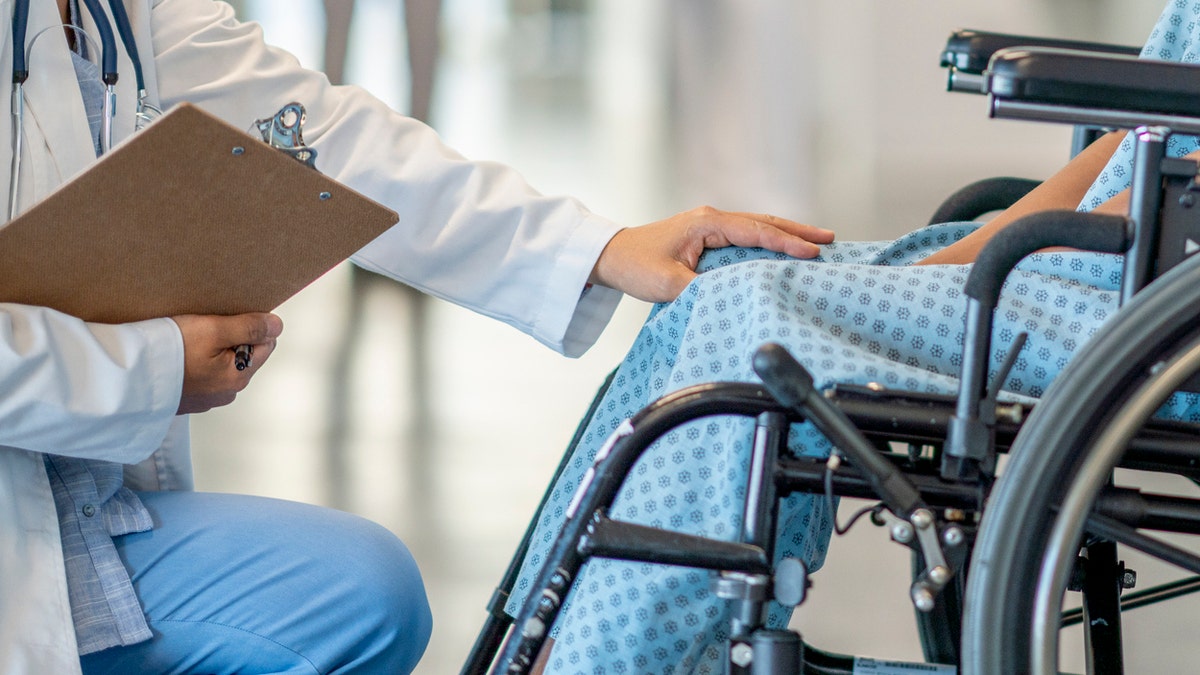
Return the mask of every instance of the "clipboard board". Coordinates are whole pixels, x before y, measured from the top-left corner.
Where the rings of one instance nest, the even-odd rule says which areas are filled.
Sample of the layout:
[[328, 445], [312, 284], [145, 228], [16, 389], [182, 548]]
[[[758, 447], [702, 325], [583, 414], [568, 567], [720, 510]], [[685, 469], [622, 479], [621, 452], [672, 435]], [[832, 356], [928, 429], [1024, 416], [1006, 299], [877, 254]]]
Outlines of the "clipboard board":
[[186, 103], [178, 106], [0, 230], [0, 301], [50, 307], [91, 322], [120, 323], [181, 314], [230, 314], [272, 310], [397, 222], [398, 214], [323, 175], [292, 156]]

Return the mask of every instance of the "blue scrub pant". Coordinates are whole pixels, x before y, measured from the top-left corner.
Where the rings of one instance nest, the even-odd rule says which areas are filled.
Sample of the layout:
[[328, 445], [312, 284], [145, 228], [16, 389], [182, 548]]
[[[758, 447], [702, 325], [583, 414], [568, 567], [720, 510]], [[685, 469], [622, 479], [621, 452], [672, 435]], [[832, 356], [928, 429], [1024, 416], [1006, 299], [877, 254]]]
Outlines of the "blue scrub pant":
[[128, 569], [155, 637], [140, 644], [113, 648], [81, 657], [84, 675], [148, 673], [331, 674], [409, 673], [422, 655], [431, 633], [432, 619], [418, 570], [407, 548], [385, 528], [355, 516], [325, 508], [265, 498], [185, 492], [139, 493], [154, 520], [154, 530], [114, 538]]

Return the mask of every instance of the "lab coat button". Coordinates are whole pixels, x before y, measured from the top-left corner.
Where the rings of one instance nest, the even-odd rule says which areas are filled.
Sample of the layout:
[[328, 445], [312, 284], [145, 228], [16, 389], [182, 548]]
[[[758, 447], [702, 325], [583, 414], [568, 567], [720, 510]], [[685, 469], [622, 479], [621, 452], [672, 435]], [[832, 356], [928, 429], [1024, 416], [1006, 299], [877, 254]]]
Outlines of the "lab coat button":
[[82, 512], [84, 516], [90, 518], [94, 516], [96, 512], [96, 508], [93, 504], [85, 504], [82, 508]]

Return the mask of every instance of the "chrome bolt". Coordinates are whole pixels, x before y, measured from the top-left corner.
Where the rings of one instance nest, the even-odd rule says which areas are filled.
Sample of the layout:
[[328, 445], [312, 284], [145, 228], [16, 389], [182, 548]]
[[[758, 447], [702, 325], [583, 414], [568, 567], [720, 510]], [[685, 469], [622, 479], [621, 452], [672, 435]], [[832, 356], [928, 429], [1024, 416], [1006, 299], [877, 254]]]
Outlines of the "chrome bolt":
[[1121, 587], [1124, 589], [1131, 589], [1136, 586], [1137, 576], [1136, 571], [1127, 569], [1122, 572], [1121, 579]]
[[946, 566], [938, 565], [931, 568], [928, 573], [930, 581], [939, 586], [943, 586], [950, 580], [950, 571]]
[[965, 534], [961, 528], [952, 526], [946, 529], [943, 533], [943, 541], [947, 546], [956, 547], [962, 544], [965, 539]]
[[891, 531], [891, 535], [894, 540], [902, 544], [906, 544], [912, 541], [914, 534], [912, 526], [909, 523], [903, 522], [893, 524]]
[[933, 517], [926, 509], [919, 509], [914, 512], [910, 518], [911, 522], [917, 529], [922, 530], [926, 529], [933, 524]]
[[1023, 421], [1025, 409], [1021, 404], [1013, 404], [1009, 405], [996, 405], [996, 414], [999, 419], [1003, 419], [1011, 422], [1015, 424], [1019, 424]]
[[933, 594], [927, 588], [921, 587], [915, 587], [912, 591], [912, 601], [916, 609], [922, 612], [929, 612], [933, 610], [935, 605], [935, 600]]
[[753, 662], [753, 651], [751, 647], [744, 643], [738, 643], [731, 648], [730, 657], [732, 663], [737, 666], [743, 668], [747, 667]]

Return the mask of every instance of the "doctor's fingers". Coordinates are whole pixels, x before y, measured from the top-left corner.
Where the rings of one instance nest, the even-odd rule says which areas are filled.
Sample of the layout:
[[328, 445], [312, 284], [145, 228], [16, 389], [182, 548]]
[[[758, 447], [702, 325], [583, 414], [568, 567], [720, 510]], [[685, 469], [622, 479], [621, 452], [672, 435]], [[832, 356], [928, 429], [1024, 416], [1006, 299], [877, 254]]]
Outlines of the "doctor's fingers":
[[263, 342], [254, 345], [245, 368], [238, 369], [237, 364], [238, 357], [233, 349], [225, 349], [214, 356], [185, 352], [184, 374], [177, 414], [199, 413], [233, 403], [238, 393], [244, 390], [275, 348], [276, 340], [271, 338]]
[[278, 337], [282, 330], [282, 322], [277, 316], [266, 313], [250, 313], [231, 316], [207, 315], [183, 315], [172, 317], [179, 328], [183, 339], [186, 357], [190, 360], [225, 356], [224, 352], [240, 345], [263, 344]]
[[798, 237], [815, 244], [827, 244], [833, 242], [836, 234], [831, 230], [795, 221], [782, 217], [764, 213], [744, 212], [729, 212], [735, 216], [740, 216]]
[[[249, 345], [248, 358], [245, 368], [239, 372], [248, 381], [265, 363], [277, 346], [277, 339], [271, 338], [266, 341]], [[235, 365], [237, 357], [235, 349]]]
[[739, 212], [717, 212], [702, 217], [695, 227], [703, 237], [705, 248], [718, 248], [726, 246], [758, 247], [786, 254], [796, 258], [812, 258], [820, 254], [819, 245], [831, 243], [835, 238], [832, 231], [766, 214]]
[[[179, 413], [200, 412], [231, 403], [274, 350], [276, 337], [282, 329], [282, 322], [271, 314], [259, 313], [230, 316], [200, 315], [185, 315], [172, 317], [179, 327], [183, 340], [184, 351], [183, 378]], [[252, 349], [247, 367], [239, 370], [237, 348], [242, 345], [250, 345]]]

